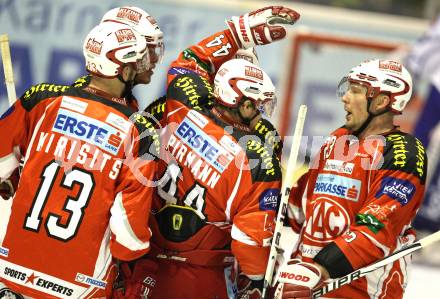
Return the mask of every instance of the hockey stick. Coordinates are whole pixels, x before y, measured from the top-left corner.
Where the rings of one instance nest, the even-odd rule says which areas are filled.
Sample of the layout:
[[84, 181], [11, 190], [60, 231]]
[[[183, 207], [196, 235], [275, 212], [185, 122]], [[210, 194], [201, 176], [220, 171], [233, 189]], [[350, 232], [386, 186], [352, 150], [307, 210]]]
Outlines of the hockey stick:
[[378, 261], [368, 266], [364, 267], [342, 277], [333, 280], [324, 286], [319, 289], [313, 291], [313, 295], [312, 298], [318, 298], [323, 295], [329, 292], [339, 288], [344, 285], [348, 284], [364, 276], [373, 271], [399, 259], [415, 251], [428, 246], [435, 242], [440, 241], [440, 230], [410, 245], [405, 247]]
[[0, 44], [1, 54], [4, 72], [5, 80], [7, 91], [8, 98], [10, 106], [12, 106], [16, 100], [16, 94], [15, 87], [11, 57], [9, 43], [8, 34], [4, 34], [0, 36]]
[[[268, 263], [265, 274], [262, 295], [263, 299], [266, 297], [267, 291], [272, 282], [274, 269], [277, 256], [281, 248], [280, 244], [281, 236], [281, 230], [283, 226], [284, 220], [286, 214], [289, 195], [293, 184], [293, 173], [296, 167], [297, 158], [307, 111], [307, 105], [301, 105], [299, 109], [297, 120], [293, 137], [289, 158], [287, 164], [287, 168], [282, 182], [280, 206], [277, 216], [274, 234], [272, 241]], [[290, 173], [290, 176], [286, 175]]]

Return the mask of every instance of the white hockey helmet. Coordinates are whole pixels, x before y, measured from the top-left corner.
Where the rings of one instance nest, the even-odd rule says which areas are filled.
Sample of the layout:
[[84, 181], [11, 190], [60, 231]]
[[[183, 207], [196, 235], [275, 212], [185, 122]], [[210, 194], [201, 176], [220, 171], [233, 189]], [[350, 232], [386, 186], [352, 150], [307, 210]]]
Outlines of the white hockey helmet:
[[372, 99], [380, 94], [385, 94], [389, 96], [391, 101], [389, 106], [392, 112], [396, 114], [401, 114], [411, 97], [412, 91], [412, 81], [410, 73], [408, 71], [401, 63], [389, 60], [384, 60], [376, 59], [372, 60], [366, 61], [351, 69], [347, 77], [344, 77], [339, 84], [338, 89], [338, 96], [342, 96], [347, 89], [349, 82], [361, 84], [367, 88], [367, 98]]
[[144, 72], [147, 68], [146, 60], [148, 51], [145, 39], [137, 32], [127, 25], [114, 22], [105, 22], [98, 25], [92, 29], [85, 39], [83, 46], [83, 53], [85, 57], [86, 67], [88, 71], [98, 76], [109, 78], [117, 77], [121, 73], [123, 65], [131, 64], [138, 73]]
[[276, 105], [275, 87], [267, 74], [258, 66], [244, 59], [231, 59], [223, 64], [218, 70], [214, 80], [214, 93], [219, 103], [224, 106], [234, 108], [238, 107], [244, 98], [252, 100], [257, 109], [265, 116], [270, 117]]
[[[107, 21], [119, 22], [130, 26], [144, 36], [148, 45], [151, 50], [154, 50], [158, 58], [159, 63], [163, 60], [164, 53], [163, 32], [161, 31], [155, 18], [142, 9], [132, 6], [124, 6], [112, 9], [105, 13], [101, 21], [102, 22], [109, 22]], [[148, 56], [148, 62], [151, 66], [151, 60]]]

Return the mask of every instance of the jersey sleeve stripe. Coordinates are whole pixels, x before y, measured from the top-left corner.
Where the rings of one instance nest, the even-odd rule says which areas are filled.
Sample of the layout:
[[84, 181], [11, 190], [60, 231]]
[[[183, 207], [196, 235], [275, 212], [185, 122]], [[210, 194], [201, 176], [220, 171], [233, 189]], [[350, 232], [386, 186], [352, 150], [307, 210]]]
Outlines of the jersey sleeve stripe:
[[257, 242], [256, 242], [252, 239], [245, 233], [238, 228], [237, 226], [233, 225], [231, 231], [231, 236], [233, 239], [245, 244], [252, 246], [258, 246]]
[[135, 251], [146, 249], [150, 247], [149, 241], [143, 242], [137, 237], [133, 231], [131, 226], [128, 220], [127, 214], [122, 202], [122, 192], [120, 192], [116, 195], [114, 203], [111, 209], [110, 229], [116, 237], [117, 242], [130, 250]]
[[226, 222], [229, 222], [231, 218], [231, 208], [233, 201], [235, 198], [237, 194], [241, 179], [243, 171], [243, 165], [245, 161], [245, 159], [243, 159], [241, 164], [240, 167], [240, 171], [237, 180], [235, 184], [232, 192], [230, 196], [227, 201], [225, 213], [226, 217]]

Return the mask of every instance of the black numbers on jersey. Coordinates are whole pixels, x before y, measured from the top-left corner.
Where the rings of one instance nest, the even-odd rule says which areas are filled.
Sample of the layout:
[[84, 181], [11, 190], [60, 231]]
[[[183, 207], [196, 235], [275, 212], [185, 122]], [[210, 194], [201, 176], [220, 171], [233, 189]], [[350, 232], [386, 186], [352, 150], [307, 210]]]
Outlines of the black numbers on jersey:
[[[67, 197], [63, 207], [63, 210], [70, 214], [69, 215], [65, 225], [61, 223], [61, 216], [53, 213], [48, 213], [44, 225], [49, 236], [63, 241], [67, 241], [73, 238], [77, 233], [82, 220], [84, 216], [84, 211], [88, 204], [94, 190], [95, 184], [92, 174], [82, 169], [73, 167], [71, 171], [64, 174], [60, 184], [60, 187], [72, 190], [75, 185], [79, 185], [79, 190], [76, 197]], [[47, 203], [60, 169], [60, 166], [55, 160], [45, 166], [40, 176], [41, 182], [32, 204], [31, 209], [27, 215], [24, 226], [28, 230], [38, 232], [40, 228], [42, 219], [42, 212]]]
[[220, 46], [221, 44], [221, 48], [211, 54], [215, 57], [225, 56], [229, 54], [229, 50], [228, 49], [232, 48], [231, 44], [229, 43], [225, 44], [224, 45], [222, 40], [225, 36], [223, 34], [219, 34], [221, 35], [216, 36], [213, 40], [207, 43], [206, 46], [207, 48]]
[[[172, 204], [176, 205], [180, 204], [179, 199], [177, 194], [178, 188], [177, 189], [178, 180], [181, 175], [181, 170], [179, 166], [174, 163], [170, 163], [167, 167], [167, 169], [162, 177], [159, 181], [159, 184], [157, 189], [160, 197], [165, 200], [166, 204]], [[192, 187], [188, 189], [182, 200], [185, 205], [194, 209], [201, 218], [205, 220], [206, 216], [203, 213], [205, 206], [205, 194], [206, 188], [197, 183], [195, 183]]]

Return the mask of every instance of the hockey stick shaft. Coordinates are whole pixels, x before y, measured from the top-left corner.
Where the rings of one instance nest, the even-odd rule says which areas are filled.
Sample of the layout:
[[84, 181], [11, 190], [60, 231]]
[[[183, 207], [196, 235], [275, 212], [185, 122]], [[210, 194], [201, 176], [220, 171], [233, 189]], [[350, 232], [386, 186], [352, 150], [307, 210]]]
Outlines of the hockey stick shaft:
[[11, 57], [9, 43], [9, 39], [7, 34], [2, 34], [4, 35], [0, 35], [0, 46], [1, 54], [3, 65], [5, 80], [7, 91], [8, 98], [10, 106], [12, 106], [16, 100], [16, 94], [15, 87]]
[[370, 265], [357, 270], [349, 274], [337, 279], [333, 280], [321, 288], [313, 291], [313, 298], [318, 298], [321, 296], [352, 282], [364, 276], [373, 271], [378, 269], [403, 257], [415, 251], [428, 246], [435, 242], [440, 241], [440, 230], [410, 245], [405, 247], [378, 261]]
[[307, 112], [307, 105], [300, 105], [294, 133], [286, 171], [283, 177], [281, 193], [280, 207], [278, 211], [274, 234], [272, 241], [268, 262], [264, 279], [264, 284], [262, 294], [262, 298], [266, 298], [267, 291], [272, 282], [273, 274], [277, 256], [280, 248], [281, 231], [286, 213], [289, 195], [293, 184], [293, 174], [295, 170], [303, 131], [304, 124]]

